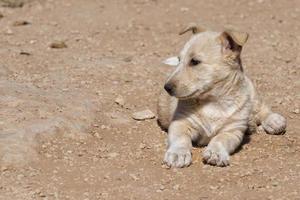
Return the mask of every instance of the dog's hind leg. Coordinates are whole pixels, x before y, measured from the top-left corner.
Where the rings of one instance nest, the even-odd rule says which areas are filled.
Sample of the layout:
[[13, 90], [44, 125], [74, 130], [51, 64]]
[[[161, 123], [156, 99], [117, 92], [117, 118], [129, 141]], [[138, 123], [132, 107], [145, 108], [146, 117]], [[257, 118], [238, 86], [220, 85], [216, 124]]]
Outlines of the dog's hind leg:
[[281, 134], [285, 133], [286, 125], [286, 118], [281, 115], [272, 111], [269, 106], [268, 106], [261, 100], [256, 91], [253, 85], [253, 84], [249, 78], [246, 78], [246, 82], [247, 80], [249, 87], [250, 92], [251, 90], [253, 105], [253, 113], [251, 113], [250, 120], [251, 125], [262, 125], [263, 129], [269, 134]]

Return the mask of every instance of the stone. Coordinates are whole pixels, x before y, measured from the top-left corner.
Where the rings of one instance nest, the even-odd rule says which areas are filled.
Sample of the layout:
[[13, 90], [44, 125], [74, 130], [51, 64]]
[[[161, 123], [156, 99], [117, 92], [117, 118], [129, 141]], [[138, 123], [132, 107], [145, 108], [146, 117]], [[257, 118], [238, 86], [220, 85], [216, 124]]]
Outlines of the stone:
[[119, 154], [115, 152], [111, 152], [113, 153], [109, 153], [108, 156], [110, 158], [114, 158], [118, 156], [119, 156]]
[[7, 0], [3, 1], [4, 0], [0, 1], [0, 5], [4, 7], [15, 8], [19, 8], [24, 6], [25, 0]]
[[134, 181], [138, 181], [140, 179], [134, 174], [129, 174], [129, 175]]
[[31, 23], [25, 20], [18, 20], [20, 21], [15, 21], [13, 24], [13, 26], [23, 26], [28, 25]]
[[140, 150], [141, 149], [145, 149], [146, 148], [146, 144], [142, 143], [139, 145]]
[[144, 120], [151, 119], [155, 118], [155, 115], [151, 110], [147, 109], [146, 110], [140, 111], [133, 113], [132, 117], [134, 118], [132, 119], [139, 120]]
[[124, 98], [120, 95], [115, 99], [115, 103], [123, 107], [125, 105], [125, 101]]
[[50, 45], [51, 48], [61, 49], [62, 48], [67, 48], [67, 46], [65, 42], [63, 41], [54, 41], [56, 42], [52, 42]]
[[298, 108], [294, 110], [293, 113], [298, 114], [300, 113], [300, 108], [299, 110]]
[[20, 54], [20, 55], [24, 55], [29, 56], [32, 54], [30, 53], [25, 51], [21, 51]]
[[175, 190], [179, 190], [180, 189], [180, 185], [177, 184], [173, 186], [174, 191]]

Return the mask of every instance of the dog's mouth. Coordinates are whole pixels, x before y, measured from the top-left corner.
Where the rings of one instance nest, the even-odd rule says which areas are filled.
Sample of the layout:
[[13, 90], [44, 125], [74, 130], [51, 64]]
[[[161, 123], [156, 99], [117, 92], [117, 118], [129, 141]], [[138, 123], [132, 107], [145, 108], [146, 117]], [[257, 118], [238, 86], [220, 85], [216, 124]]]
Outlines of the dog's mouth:
[[199, 91], [200, 92], [198, 89], [196, 90], [190, 94], [189, 95], [177, 97], [179, 99], [183, 100], [190, 99], [196, 96], [198, 96]]

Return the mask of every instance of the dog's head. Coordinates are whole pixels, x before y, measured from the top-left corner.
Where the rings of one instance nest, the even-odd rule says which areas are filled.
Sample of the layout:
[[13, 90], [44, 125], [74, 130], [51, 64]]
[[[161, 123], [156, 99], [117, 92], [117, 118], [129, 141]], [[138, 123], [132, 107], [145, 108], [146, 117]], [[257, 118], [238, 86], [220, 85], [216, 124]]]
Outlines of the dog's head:
[[240, 56], [243, 45], [245, 44], [248, 38], [248, 34], [229, 30], [218, 32], [207, 31], [194, 25], [190, 25], [179, 34], [183, 34], [189, 31], [193, 32], [191, 39], [187, 42], [177, 58], [173, 58], [166, 60], [166, 63], [172, 65], [176, 64], [177, 66], [176, 70], [170, 75], [164, 87], [169, 94], [180, 99], [187, 99], [207, 96], [214, 88], [217, 84], [219, 85], [232, 74], [238, 71], [242, 71]]

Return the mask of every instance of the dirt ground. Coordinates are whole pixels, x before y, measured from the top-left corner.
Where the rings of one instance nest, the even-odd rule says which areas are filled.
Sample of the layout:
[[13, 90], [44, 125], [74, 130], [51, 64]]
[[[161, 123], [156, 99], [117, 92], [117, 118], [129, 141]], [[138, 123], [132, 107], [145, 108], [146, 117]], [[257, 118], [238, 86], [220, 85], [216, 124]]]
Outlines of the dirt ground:
[[[183, 1], [177, 0], [57, 0], [31, 1], [26, 1], [22, 6], [10, 7], [0, 7], [0, 170], [0, 199], [85, 199], [121, 199], [177, 200], [188, 199], [300, 199], [300, 54], [300, 0], [259, 0], [255, 1], [243, 0], [204, 1], [194, 0]], [[190, 167], [182, 169], [166, 169], [161, 164], [165, 149], [166, 133], [160, 130], [155, 119], [140, 121], [132, 120], [132, 113], [147, 109], [156, 112], [157, 96], [167, 76], [174, 68], [160, 64], [166, 58], [177, 54], [189, 36], [178, 36], [179, 30], [190, 22], [197, 22], [210, 27], [230, 27], [250, 33], [250, 38], [244, 49], [242, 58], [248, 74], [254, 82], [259, 92], [275, 111], [282, 113], [288, 120], [288, 128], [286, 134], [281, 136], [273, 136], [262, 133], [252, 134], [239, 151], [231, 157], [231, 165], [225, 168], [221, 168], [204, 165], [201, 158], [202, 148], [193, 148], [193, 163]], [[50, 48], [50, 44], [56, 41], [65, 42], [66, 48]]]

